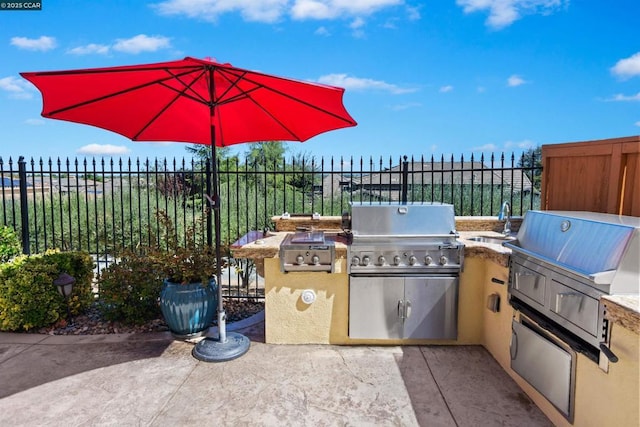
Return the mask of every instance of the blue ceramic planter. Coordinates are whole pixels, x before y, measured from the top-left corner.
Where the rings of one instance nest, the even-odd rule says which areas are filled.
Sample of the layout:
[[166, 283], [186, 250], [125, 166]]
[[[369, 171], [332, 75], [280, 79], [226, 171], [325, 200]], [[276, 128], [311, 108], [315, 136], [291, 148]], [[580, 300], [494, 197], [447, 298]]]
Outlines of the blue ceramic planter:
[[189, 338], [199, 336], [206, 333], [214, 318], [217, 311], [217, 284], [213, 278], [206, 287], [199, 283], [194, 283], [185, 285], [164, 281], [160, 297], [160, 307], [164, 318], [173, 335], [179, 338]]

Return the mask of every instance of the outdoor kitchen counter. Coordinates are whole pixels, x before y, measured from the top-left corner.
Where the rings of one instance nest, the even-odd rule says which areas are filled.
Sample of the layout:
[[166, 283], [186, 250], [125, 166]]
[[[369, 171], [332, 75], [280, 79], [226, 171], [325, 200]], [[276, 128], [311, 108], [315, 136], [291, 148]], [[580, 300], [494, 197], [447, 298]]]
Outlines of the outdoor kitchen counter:
[[[266, 236], [262, 237], [255, 232], [252, 235], [255, 240], [244, 238], [231, 245], [234, 258], [249, 258], [253, 259], [278, 258], [280, 245], [286, 236], [294, 231], [284, 232], [273, 232], [269, 231]], [[461, 231], [459, 239], [465, 246], [465, 257], [478, 257], [491, 260], [504, 267], [508, 267], [509, 257], [511, 250], [500, 245], [496, 244], [472, 241], [467, 238], [480, 236], [501, 238], [502, 234], [492, 231]], [[346, 258], [347, 252], [347, 243], [345, 237], [337, 235], [337, 232], [326, 232], [326, 238], [331, 241], [335, 241], [335, 252], [336, 258]]]
[[[468, 238], [481, 236], [488, 237], [502, 237], [501, 233], [495, 231], [495, 221], [487, 220], [488, 229], [472, 231], [459, 231], [459, 239], [465, 246], [464, 254], [466, 258], [477, 258], [489, 260], [502, 267], [508, 268], [511, 250], [499, 244], [473, 241]], [[278, 258], [280, 245], [286, 235], [295, 231], [281, 231], [273, 232], [269, 231], [265, 237], [261, 237], [257, 232], [252, 232], [251, 239], [241, 239], [231, 246], [235, 258], [249, 258], [254, 260], [261, 271], [265, 258]], [[616, 323], [640, 335], [640, 297], [636, 295], [609, 295], [602, 298], [607, 310], [607, 317]], [[335, 255], [337, 259], [346, 258], [347, 254], [347, 246], [345, 237], [337, 236], [337, 231], [332, 232], [328, 231], [326, 235], [328, 239], [335, 241]], [[460, 225], [459, 219], [456, 223], [458, 228], [464, 229], [471, 225], [479, 225], [474, 220]]]
[[640, 295], [606, 295], [601, 298], [606, 308], [606, 317], [635, 333], [640, 334]]
[[[255, 235], [257, 239], [241, 245], [235, 243], [231, 245], [234, 258], [249, 258], [253, 259], [278, 258], [280, 246], [285, 237], [294, 232], [273, 232], [269, 231], [266, 236], [262, 237]], [[346, 258], [347, 250], [346, 238], [335, 233], [326, 232], [325, 235], [326, 240], [335, 242], [335, 254], [336, 258]], [[242, 238], [237, 242], [242, 242]]]

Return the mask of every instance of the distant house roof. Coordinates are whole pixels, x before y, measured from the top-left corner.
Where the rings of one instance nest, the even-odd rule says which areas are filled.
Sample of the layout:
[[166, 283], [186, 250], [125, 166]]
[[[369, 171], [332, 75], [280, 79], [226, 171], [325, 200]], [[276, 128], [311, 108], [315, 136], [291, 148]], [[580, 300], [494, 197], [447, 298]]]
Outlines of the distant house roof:
[[[490, 168], [480, 162], [408, 162], [408, 185], [472, 185], [503, 186], [510, 187], [517, 191], [531, 191], [533, 187], [532, 182], [521, 168]], [[334, 192], [341, 188], [347, 188], [352, 191], [364, 191], [369, 194], [394, 198], [398, 195], [402, 182], [402, 166], [398, 165], [384, 171], [368, 173], [355, 173], [350, 176], [333, 174], [325, 176], [323, 183], [323, 191], [326, 196], [328, 192]]]

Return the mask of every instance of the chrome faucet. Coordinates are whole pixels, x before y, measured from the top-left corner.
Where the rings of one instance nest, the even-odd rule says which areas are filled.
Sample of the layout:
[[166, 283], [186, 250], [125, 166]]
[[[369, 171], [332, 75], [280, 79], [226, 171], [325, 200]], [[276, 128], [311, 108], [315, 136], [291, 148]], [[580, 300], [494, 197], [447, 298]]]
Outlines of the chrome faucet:
[[509, 203], [505, 201], [502, 205], [501, 209], [498, 215], [498, 220], [505, 220], [503, 232], [504, 235], [509, 235], [511, 232], [511, 207]]

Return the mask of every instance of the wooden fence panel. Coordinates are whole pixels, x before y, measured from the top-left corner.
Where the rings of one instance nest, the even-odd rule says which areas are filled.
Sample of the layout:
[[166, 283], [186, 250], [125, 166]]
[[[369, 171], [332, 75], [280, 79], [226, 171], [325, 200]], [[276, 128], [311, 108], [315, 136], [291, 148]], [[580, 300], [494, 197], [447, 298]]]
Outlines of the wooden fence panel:
[[640, 186], [640, 136], [562, 144], [542, 145], [543, 170], [542, 183], [542, 208], [548, 210], [578, 210], [640, 216], [640, 197], [638, 193]]

